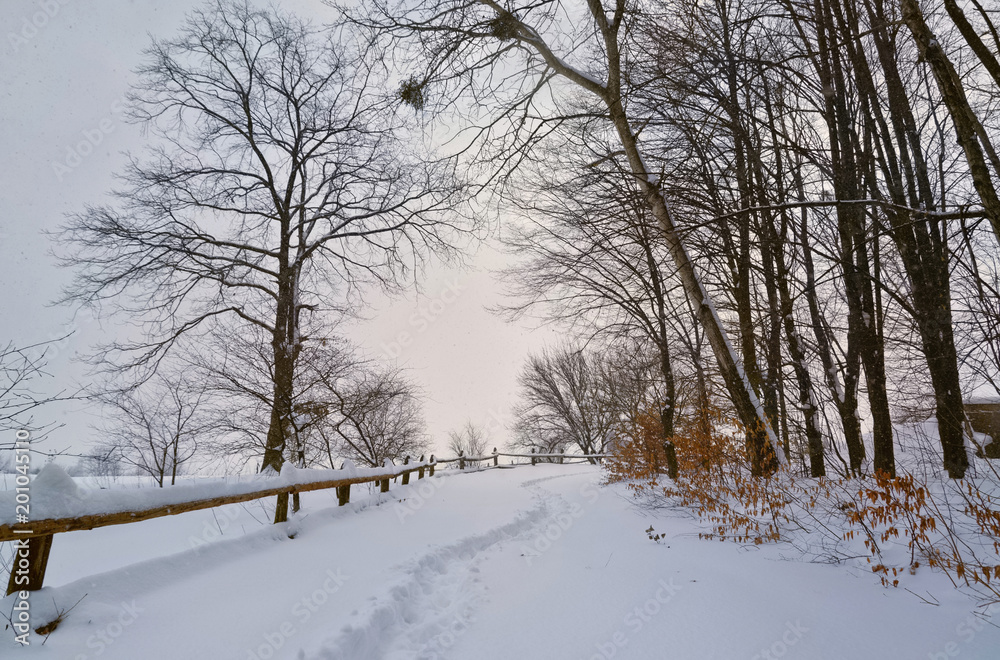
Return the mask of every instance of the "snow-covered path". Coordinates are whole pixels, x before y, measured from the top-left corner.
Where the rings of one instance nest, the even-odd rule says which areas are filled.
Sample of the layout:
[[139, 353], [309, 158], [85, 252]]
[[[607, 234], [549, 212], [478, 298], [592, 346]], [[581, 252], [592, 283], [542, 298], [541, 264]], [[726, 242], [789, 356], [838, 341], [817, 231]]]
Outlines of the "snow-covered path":
[[[903, 589], [884, 590], [870, 574], [846, 567], [780, 560], [789, 549], [775, 546], [747, 550], [732, 544], [699, 540], [693, 521], [637, 509], [618, 488], [599, 487], [600, 471], [585, 466], [540, 466], [466, 474], [439, 472], [439, 476], [370, 496], [356, 487], [352, 505], [338, 509], [332, 493], [304, 494], [304, 515], [285, 526], [264, 526], [265, 512], [237, 506], [55, 537], [46, 589], [32, 598], [34, 617], [78, 603], [44, 645], [37, 635], [28, 649], [15, 646], [8, 631], [0, 642], [0, 657], [243, 660], [277, 658], [386, 660], [526, 658], [581, 660], [620, 658], [1000, 658], [1000, 630], [971, 615], [972, 603], [952, 590], [943, 577], [927, 573], [909, 583], [915, 591], [931, 593], [941, 604], [931, 607]], [[643, 531], [651, 525], [667, 538], [656, 544]]]

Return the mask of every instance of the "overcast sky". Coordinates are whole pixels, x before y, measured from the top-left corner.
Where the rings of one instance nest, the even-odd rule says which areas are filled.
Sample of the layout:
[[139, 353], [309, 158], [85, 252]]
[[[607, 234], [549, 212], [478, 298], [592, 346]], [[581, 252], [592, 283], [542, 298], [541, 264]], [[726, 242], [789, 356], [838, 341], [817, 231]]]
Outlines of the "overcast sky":
[[[144, 142], [139, 127], [123, 123], [118, 105], [133, 79], [132, 73], [152, 35], [166, 37], [176, 33], [186, 12], [202, 3], [190, 0], [2, 0], [0, 7], [3, 40], [0, 61], [0, 292], [0, 341], [12, 340], [19, 345], [56, 338], [75, 330], [71, 339], [57, 347], [47, 368], [54, 378], [44, 384], [45, 391], [85, 379], [85, 368], [71, 358], [115, 333], [116, 319], [72, 318], [72, 309], [50, 305], [71, 274], [56, 267], [45, 231], [57, 229], [66, 214], [103, 201], [124, 161], [123, 151], [140, 152]], [[435, 267], [424, 277], [421, 291], [390, 299], [378, 294], [369, 295], [371, 320], [346, 328], [346, 334], [374, 358], [394, 357], [424, 390], [426, 415], [433, 441], [442, 449], [447, 431], [469, 420], [493, 427], [495, 445], [506, 441], [505, 425], [516, 394], [516, 375], [526, 354], [555, 339], [551, 330], [534, 330], [531, 323], [507, 324], [483, 309], [500, 301], [500, 290], [489, 270], [502, 265], [505, 257], [489, 244], [482, 246], [464, 270]], [[60, 421], [67, 425], [52, 436], [50, 448], [70, 446], [80, 451], [95, 439], [87, 413], [78, 406], [43, 410], [38, 421]], [[283, 0], [280, 4], [321, 22], [330, 15], [319, 0]]]

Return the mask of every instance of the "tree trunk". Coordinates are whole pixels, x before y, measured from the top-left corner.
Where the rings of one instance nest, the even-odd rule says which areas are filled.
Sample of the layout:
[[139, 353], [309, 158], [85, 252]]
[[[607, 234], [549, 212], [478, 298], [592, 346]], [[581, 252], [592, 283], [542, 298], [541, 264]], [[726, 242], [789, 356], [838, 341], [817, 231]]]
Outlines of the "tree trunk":
[[776, 277], [780, 301], [780, 314], [783, 324], [790, 357], [798, 386], [799, 401], [798, 406], [803, 415], [810, 466], [810, 474], [814, 477], [825, 476], [824, 451], [822, 437], [817, 421], [819, 411], [814, 399], [812, 381], [808, 366], [804, 345], [795, 323], [793, 301], [789, 287], [787, 270], [780, 247], [782, 238], [773, 231], [774, 243], [779, 248], [775, 250]]
[[[891, 228], [890, 234], [899, 252], [910, 284], [912, 313], [921, 338], [921, 342], [935, 394], [936, 411], [946, 470], [952, 478], [962, 478], [968, 465], [964, 442], [964, 416], [957, 354], [954, 339], [950, 299], [949, 251], [945, 231], [926, 216], [889, 209], [887, 213]], [[936, 207], [914, 117], [905, 93], [895, 57], [896, 51], [886, 30], [881, 25], [873, 33], [886, 80], [889, 96], [889, 110], [899, 146], [898, 154], [880, 107], [873, 76], [863, 52], [851, 47], [851, 56], [862, 95], [866, 97], [864, 120], [876, 148], [861, 150], [867, 154], [875, 153], [892, 200], [897, 205], [924, 208], [931, 212]], [[875, 169], [876, 156], [868, 156], [869, 163], [865, 168], [872, 197], [880, 197]], [[869, 3], [869, 19], [874, 22], [880, 20]], [[842, 29], [856, 21], [849, 15], [842, 22]], [[909, 201], [904, 190], [903, 174], [909, 183]]]
[[[282, 244], [279, 253], [279, 262], [284, 265], [279, 269], [278, 295], [274, 335], [272, 339], [272, 352], [274, 361], [272, 410], [261, 470], [272, 469], [279, 474], [284, 462], [286, 445], [292, 431], [293, 402], [295, 366], [298, 351], [297, 302], [297, 273], [295, 268], [288, 265], [290, 249], [287, 227], [290, 223], [284, 222], [282, 230]], [[281, 522], [287, 519], [288, 505], [288, 493], [278, 496], [274, 523]]]
[[979, 121], [970, 105], [960, 78], [943, 49], [926, 24], [917, 0], [900, 0], [903, 18], [913, 37], [921, 57], [928, 63], [938, 84], [942, 99], [949, 111], [956, 131], [958, 141], [964, 151], [974, 186], [982, 202], [985, 214], [990, 221], [996, 237], [1000, 242], [1000, 201], [984, 157], [983, 148], [978, 138], [985, 136]]
[[815, 4], [820, 58], [818, 72], [822, 81], [826, 103], [825, 119], [829, 134], [835, 196], [837, 200], [837, 222], [840, 241], [840, 258], [848, 307], [848, 334], [857, 347], [864, 368], [873, 423], [873, 468], [894, 476], [895, 470], [891, 420], [886, 390], [883, 348], [878, 337], [867, 250], [864, 211], [860, 205], [846, 202], [858, 199], [860, 190], [855, 145], [852, 139], [852, 120], [847, 99], [847, 87], [839, 49], [830, 46], [837, 43], [837, 32], [829, 2], [817, 0]]
[[[764, 219], [767, 243], [771, 246], [775, 282], [778, 296], [778, 306], [777, 313], [783, 326], [789, 353], [798, 387], [798, 407], [803, 415], [811, 477], [826, 476], [822, 434], [817, 423], [819, 412], [813, 393], [814, 388], [806, 357], [805, 346], [796, 326], [794, 314], [794, 302], [791, 292], [789, 270], [785, 263], [784, 248], [790, 224], [787, 211], [781, 211], [780, 232], [772, 214], [766, 214]], [[785, 161], [782, 157], [779, 138], [776, 132], [772, 131], [771, 140], [774, 157], [775, 179], [778, 195], [778, 204], [787, 202], [787, 193], [783, 183], [785, 179]], [[768, 121], [773, 128], [779, 126], [779, 120], [775, 115], [769, 92], [764, 98]], [[787, 130], [782, 116], [780, 123], [782, 131]]]
[[677, 479], [679, 472], [675, 445], [673, 439], [675, 432], [674, 423], [676, 415], [676, 390], [667, 332], [667, 310], [665, 289], [660, 274], [659, 266], [656, 262], [648, 235], [644, 228], [639, 228], [642, 238], [642, 245], [650, 278], [656, 314], [656, 334], [655, 341], [660, 357], [660, 371], [664, 385], [664, 399], [660, 410], [663, 447], [667, 464], [669, 478]]
[[944, 7], [970, 47], [975, 53], [1000, 90], [1000, 63], [982, 40], [955, 0], [943, 0]]
[[681, 240], [671, 212], [657, 182], [652, 179], [643, 159], [621, 97], [621, 58], [617, 41], [617, 31], [608, 26], [607, 19], [599, 5], [595, 4], [590, 7], [594, 18], [601, 30], [605, 45], [608, 65], [608, 83], [599, 93], [604, 101], [630, 167], [649, 208], [659, 225], [685, 291], [695, 310], [718, 362], [720, 370], [741, 422], [745, 428], [752, 473], [757, 476], [771, 475], [785, 460], [785, 456], [765, 415], [759, 400], [744, 370], [741, 366], [710, 298], [694, 268], [693, 264]]
[[807, 211], [803, 208], [799, 241], [803, 249], [803, 260], [806, 276], [805, 296], [807, 300], [813, 332], [823, 368], [824, 380], [829, 390], [840, 418], [848, 453], [849, 468], [852, 475], [859, 476], [866, 450], [862, 442], [860, 423], [857, 412], [857, 389], [860, 361], [855, 341], [849, 336], [843, 384], [840, 382], [838, 366], [835, 361], [816, 292], [816, 277], [808, 235]]

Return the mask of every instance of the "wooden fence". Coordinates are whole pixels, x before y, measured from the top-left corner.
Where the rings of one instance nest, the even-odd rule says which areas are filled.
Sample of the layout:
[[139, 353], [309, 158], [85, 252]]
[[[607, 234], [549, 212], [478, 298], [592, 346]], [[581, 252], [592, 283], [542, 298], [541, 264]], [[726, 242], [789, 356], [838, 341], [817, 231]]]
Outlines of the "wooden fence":
[[[388, 492], [390, 480], [400, 478], [403, 485], [408, 484], [412, 473], [417, 472], [418, 479], [433, 476], [437, 465], [458, 463], [459, 469], [466, 469], [468, 463], [492, 462], [492, 467], [499, 467], [499, 457], [528, 458], [533, 466], [539, 460], [556, 460], [560, 463], [581, 459], [594, 463], [606, 457], [605, 455], [543, 454], [522, 454], [500, 453], [495, 449], [491, 455], [468, 457], [461, 454], [456, 458], [420, 460], [411, 464], [408, 456], [404, 464], [372, 474], [334, 479], [314, 480], [306, 474], [292, 483], [269, 486], [243, 493], [229, 494], [161, 505], [138, 510], [101, 513], [69, 518], [52, 518], [22, 523], [0, 524], [0, 542], [13, 540], [16, 544], [6, 595], [19, 591], [32, 591], [42, 588], [54, 534], [129, 523], [276, 496], [280, 499], [276, 510], [275, 523], [287, 521], [287, 497], [298, 493], [335, 488], [340, 507], [350, 502], [350, 487], [355, 484], [380, 482], [380, 492]], [[26, 576], [26, 580], [15, 580], [16, 576]]]

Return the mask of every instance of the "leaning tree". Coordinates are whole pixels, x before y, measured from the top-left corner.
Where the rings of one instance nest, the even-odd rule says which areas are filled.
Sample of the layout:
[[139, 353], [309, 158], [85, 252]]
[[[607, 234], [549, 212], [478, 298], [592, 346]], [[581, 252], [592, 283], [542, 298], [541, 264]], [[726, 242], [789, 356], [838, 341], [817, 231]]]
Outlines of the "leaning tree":
[[536, 147], [562, 125], [584, 116], [602, 120], [608, 140], [616, 144], [615, 159], [620, 157], [649, 213], [658, 226], [671, 260], [713, 351], [738, 416], [747, 429], [747, 442], [755, 474], [770, 473], [786, 459], [753, 387], [739, 360], [682, 236], [659, 173], [651, 169], [646, 146], [639, 136], [648, 119], [630, 102], [632, 93], [650, 83], [633, 64], [649, 56], [636, 38], [644, 12], [640, 2], [588, 0], [572, 6], [555, 0], [501, 3], [494, 0], [377, 0], [363, 4], [363, 9], [343, 8], [355, 23], [369, 29], [373, 44], [407, 53], [401, 100], [451, 119], [454, 115], [468, 131], [452, 140], [486, 175], [484, 185], [501, 190], [512, 172], [522, 164], [540, 156]]

